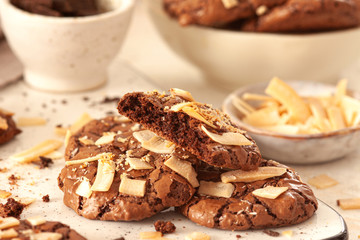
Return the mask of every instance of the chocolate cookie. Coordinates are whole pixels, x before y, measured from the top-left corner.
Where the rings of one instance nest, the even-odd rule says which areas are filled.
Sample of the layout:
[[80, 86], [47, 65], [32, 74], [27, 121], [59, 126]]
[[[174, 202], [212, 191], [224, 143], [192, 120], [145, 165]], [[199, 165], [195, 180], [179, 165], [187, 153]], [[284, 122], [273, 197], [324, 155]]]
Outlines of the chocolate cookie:
[[18, 134], [21, 133], [21, 132], [22, 131], [17, 128], [15, 123], [12, 118], [12, 113], [0, 109], [0, 144], [2, 144], [9, 141], [13, 138]]
[[111, 220], [115, 221], [122, 220], [128, 221], [145, 219], [169, 207], [180, 206], [189, 201], [194, 193], [198, 183], [195, 170], [198, 160], [192, 155], [179, 148], [175, 148], [174, 144], [161, 138], [149, 131], [121, 116], [122, 117], [109, 117], [99, 120], [94, 120], [85, 125], [82, 129], [70, 138], [65, 154], [66, 166], [61, 172], [58, 179], [59, 187], [64, 193], [64, 203], [78, 214], [90, 219]]
[[178, 19], [179, 23], [184, 26], [191, 24], [195, 24], [207, 26], [212, 26], [216, 27], [223, 26], [229, 23], [240, 19], [244, 19], [256, 16], [256, 10], [261, 6], [269, 8], [283, 3], [287, 0], [238, 0], [234, 1], [218, 0], [163, 0], [165, 11], [171, 16]]
[[348, 28], [358, 26], [360, 23], [360, 0], [347, 0], [343, 1], [335, 0], [313, 0], [309, 1], [297, 0], [289, 0], [284, 4], [268, 10], [264, 9], [264, 14], [255, 19], [253, 19], [244, 24], [241, 29], [247, 31], [270, 32], [307, 32], [332, 30]]
[[194, 222], [207, 227], [231, 230], [238, 230], [257, 229], [271, 227], [277, 227], [295, 224], [302, 222], [310, 218], [317, 209], [317, 201], [312, 191], [306, 184], [302, 182], [299, 176], [291, 169], [274, 161], [264, 161], [259, 169], [251, 172], [239, 171], [226, 172], [222, 170], [207, 167], [201, 167], [198, 177], [201, 185], [191, 201], [179, 209], [181, 213]]
[[188, 92], [178, 89], [171, 89], [171, 95], [162, 94], [156, 91], [147, 93], [141, 92], [128, 93], [121, 98], [118, 105], [118, 109], [120, 113], [141, 124], [155, 133], [185, 149], [195, 155], [200, 159], [213, 166], [247, 170], [254, 169], [261, 163], [261, 155], [254, 141], [243, 131], [230, 121], [228, 116], [206, 104], [195, 102]]
[[59, 222], [50, 221], [37, 217], [33, 218], [29, 218], [26, 220], [19, 220], [10, 216], [9, 218], [3, 218], [0, 224], [0, 239], [16, 239], [20, 240], [37, 239], [75, 240], [86, 240], [86, 239], [68, 226]]

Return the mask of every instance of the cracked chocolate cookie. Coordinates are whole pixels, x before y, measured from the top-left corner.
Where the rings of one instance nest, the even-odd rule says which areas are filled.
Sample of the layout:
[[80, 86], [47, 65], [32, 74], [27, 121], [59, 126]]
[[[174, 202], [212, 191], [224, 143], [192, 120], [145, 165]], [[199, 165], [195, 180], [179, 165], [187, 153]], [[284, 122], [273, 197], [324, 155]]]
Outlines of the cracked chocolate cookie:
[[196, 24], [206, 26], [211, 26], [216, 27], [223, 26], [234, 21], [241, 19], [256, 17], [257, 9], [261, 6], [268, 8], [284, 3], [287, 0], [234, 0], [164, 0], [163, 3], [165, 11], [171, 16], [178, 19], [179, 23], [184, 26], [192, 24]]
[[171, 94], [167, 95], [156, 91], [147, 93], [141, 92], [128, 93], [121, 98], [118, 105], [119, 113], [123, 114], [164, 138], [172, 142], [190, 152], [196, 156], [201, 160], [213, 166], [247, 170], [256, 169], [261, 161], [261, 155], [254, 141], [243, 131], [230, 121], [229, 117], [220, 111], [213, 108], [209, 105], [194, 101], [190, 93], [179, 89], [170, 89]]
[[199, 184], [197, 180], [195, 170], [198, 160], [192, 155], [177, 147], [172, 143], [161, 138], [149, 130], [145, 130], [139, 125], [122, 116], [117, 116], [91, 121], [70, 138], [65, 154], [65, 165], [58, 178], [59, 187], [64, 193], [64, 203], [78, 214], [90, 219], [109, 220], [117, 221], [122, 220], [126, 221], [141, 220], [150, 217], [163, 210], [170, 207], [181, 206], [190, 200]]
[[74, 230], [67, 225], [63, 224], [59, 222], [51, 221], [47, 221], [40, 217], [31, 217], [25, 220], [19, 220], [13, 217], [9, 217], [7, 218], [3, 218], [0, 224], [0, 239], [15, 239], [19, 240], [38, 239], [61, 240], [87, 240]]
[[15, 123], [12, 118], [13, 114], [4, 110], [0, 109], [0, 144], [2, 144], [9, 141], [17, 135], [18, 134], [22, 131], [17, 128]]
[[302, 222], [310, 218], [317, 209], [317, 201], [310, 187], [303, 183], [298, 175], [291, 169], [274, 161], [264, 161], [257, 170], [248, 172], [239, 170], [231, 171], [227, 172], [223, 170], [213, 168], [208, 166], [200, 167], [198, 178], [200, 182], [200, 186], [197, 192], [189, 203], [180, 208], [181, 213], [197, 224], [212, 228], [217, 228], [231, 230], [237, 230], [258, 229], [272, 227], [277, 227], [295, 224]]

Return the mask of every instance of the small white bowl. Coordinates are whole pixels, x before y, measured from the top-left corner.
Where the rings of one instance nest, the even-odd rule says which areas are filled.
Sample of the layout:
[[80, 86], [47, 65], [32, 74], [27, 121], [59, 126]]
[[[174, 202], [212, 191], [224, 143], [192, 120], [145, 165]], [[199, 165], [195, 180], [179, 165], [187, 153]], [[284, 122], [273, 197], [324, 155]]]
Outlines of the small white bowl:
[[319, 33], [307, 34], [289, 34], [255, 33], [217, 29], [192, 25], [194, 26], [181, 27], [176, 20], [170, 18], [165, 12], [162, 6], [162, 0], [147, 0], [148, 10], [152, 20], [161, 36], [173, 51], [186, 60], [198, 67], [204, 74], [206, 79], [221, 87], [233, 90], [243, 85], [258, 82], [263, 82], [275, 76], [285, 79], [335, 82], [342, 70], [360, 58], [360, 28]]
[[[240, 97], [245, 93], [252, 93], [263, 94], [268, 83], [260, 83], [258, 84], [244, 87], [235, 91], [224, 100], [223, 107], [223, 111], [230, 116], [230, 118], [242, 128], [247, 131], [257, 144], [263, 157], [276, 160], [281, 162], [294, 164], [309, 164], [329, 161], [341, 158], [353, 152], [359, 148], [360, 144], [360, 126], [348, 128], [326, 133], [316, 134], [290, 135], [273, 132], [251, 126], [241, 121], [243, 115], [232, 105], [232, 95]], [[334, 93], [335, 89], [334, 85], [319, 83], [300, 81], [287, 82], [291, 86], [302, 96], [317, 96], [325, 95], [329, 93]], [[360, 99], [360, 93], [350, 93], [355, 98]], [[255, 102], [249, 102], [251, 105]]]
[[0, 0], [0, 8], [3, 30], [12, 49], [23, 64], [25, 81], [32, 86], [38, 89], [59, 92], [68, 92], [88, 90], [102, 85], [107, 79], [107, 68], [118, 52], [123, 42], [130, 20], [135, 0], [99, 0], [98, 2], [101, 7], [107, 10], [105, 13], [83, 17], [52, 17], [33, 14], [22, 10], [14, 6], [7, 0]]

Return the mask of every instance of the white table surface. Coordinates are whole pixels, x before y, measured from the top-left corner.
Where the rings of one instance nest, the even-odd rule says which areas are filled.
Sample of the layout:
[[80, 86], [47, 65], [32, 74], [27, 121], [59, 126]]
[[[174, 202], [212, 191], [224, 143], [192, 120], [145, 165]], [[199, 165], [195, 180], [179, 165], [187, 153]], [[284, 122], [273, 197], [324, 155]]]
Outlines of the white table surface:
[[[143, 4], [139, 0], [134, 16], [127, 39], [119, 56], [119, 60], [125, 61], [151, 79], [153, 82], [141, 83], [141, 87], [135, 80], [133, 82], [130, 77], [123, 83], [121, 75], [117, 76], [114, 71], [112, 79], [118, 78], [120, 83], [124, 86], [120, 92], [115, 92], [108, 90], [103, 93], [108, 95], [121, 94], [130, 89], [135, 90], [147, 89], [154, 86], [163, 90], [173, 87], [183, 88], [190, 91], [198, 101], [210, 103], [219, 108], [223, 100], [228, 92], [213, 86], [206, 82], [198, 70], [173, 54], [157, 34], [147, 15]], [[338, 185], [327, 189], [321, 190], [314, 189], [315, 195], [338, 211], [346, 219], [350, 234], [350, 239], [357, 239], [360, 234], [360, 210], [350, 210], [344, 211], [336, 206], [336, 200], [340, 198], [345, 198], [360, 197], [360, 149], [359, 151], [342, 159], [332, 162], [323, 164], [308, 166], [293, 166], [301, 175], [305, 182], [313, 176], [325, 173], [330, 176], [339, 181]], [[357, 64], [345, 71], [344, 76], [349, 78], [351, 88], [360, 90], [360, 82], [357, 81], [360, 75], [360, 60]], [[24, 112], [24, 106], [19, 103], [11, 103], [7, 102], [6, 107], [13, 111], [18, 110]], [[73, 122], [77, 116], [70, 116], [66, 118], [58, 112], [53, 114], [67, 123]], [[9, 156], [10, 152], [3, 152], [4, 146], [0, 150], [1, 153], [0, 158]], [[97, 109], [94, 113], [96, 117], [101, 117], [98, 112], [102, 110]], [[33, 114], [41, 113], [41, 107]], [[31, 130], [26, 130], [26, 134], [31, 134]], [[21, 145], [15, 148], [20, 149]], [[4, 67], [3, 63], [0, 67]]]

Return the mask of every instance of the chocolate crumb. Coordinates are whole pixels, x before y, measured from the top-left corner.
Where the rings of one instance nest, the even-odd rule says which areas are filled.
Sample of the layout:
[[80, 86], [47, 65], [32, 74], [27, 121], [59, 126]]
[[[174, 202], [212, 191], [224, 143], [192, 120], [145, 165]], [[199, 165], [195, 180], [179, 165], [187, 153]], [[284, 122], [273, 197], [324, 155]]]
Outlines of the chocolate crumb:
[[115, 115], [115, 112], [111, 111], [108, 111], [104, 114], [111, 116], [111, 115]]
[[0, 217], [6, 218], [7, 217], [14, 217], [19, 219], [22, 212], [25, 206], [26, 205], [22, 204], [14, 199], [13, 198], [9, 198], [6, 203], [7, 204], [0, 204]]
[[40, 158], [40, 162], [39, 163], [40, 169], [48, 168], [51, 165], [49, 164], [53, 164], [53, 160], [50, 158], [45, 157], [43, 156], [38, 157]]
[[16, 177], [13, 173], [12, 175], [8, 177], [9, 183], [11, 185], [16, 185], [17, 184], [17, 180], [21, 179], [19, 178], [21, 177]]
[[48, 194], [42, 197], [43, 202], [50, 202], [50, 198]]
[[237, 240], [238, 239], [241, 238], [241, 235], [236, 235]]
[[120, 97], [110, 97], [106, 96], [100, 103], [104, 104], [107, 103], [115, 102], [116, 103], [120, 101]]
[[81, 99], [83, 99], [83, 101], [89, 101], [90, 98], [87, 96], [85, 96]]
[[155, 230], [158, 232], [161, 232], [162, 234], [171, 233], [175, 232], [176, 228], [174, 224], [168, 220], [167, 222], [159, 220], [154, 223]]
[[125, 240], [125, 238], [124, 237], [120, 237], [120, 238], [113, 239], [116, 240]]
[[63, 127], [62, 126], [62, 124], [58, 124], [54, 127], [59, 128]]
[[45, 103], [43, 103], [42, 106], [42, 108], [47, 108], [47, 104]]
[[269, 230], [263, 230], [264, 233], [270, 236], [275, 237], [279, 237], [280, 235], [281, 234], [275, 231]]
[[60, 102], [65, 105], [67, 104], [67, 100], [64, 99]]

